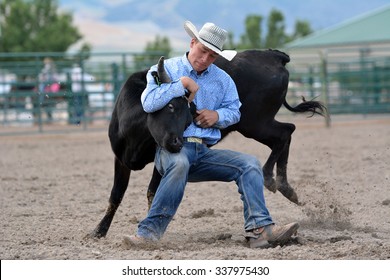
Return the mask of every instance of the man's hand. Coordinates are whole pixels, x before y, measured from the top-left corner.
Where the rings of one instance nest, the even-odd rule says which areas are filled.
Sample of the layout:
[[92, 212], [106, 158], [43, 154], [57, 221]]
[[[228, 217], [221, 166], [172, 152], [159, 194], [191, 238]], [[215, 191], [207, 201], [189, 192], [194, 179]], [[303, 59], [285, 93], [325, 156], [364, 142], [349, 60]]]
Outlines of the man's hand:
[[195, 97], [196, 92], [198, 91], [199, 87], [195, 81], [190, 78], [186, 76], [184, 76], [180, 78], [180, 79], [185, 89], [186, 88], [190, 93], [190, 94], [187, 98], [189, 102], [192, 102]]
[[219, 116], [217, 112], [212, 110], [202, 109], [204, 110], [197, 110], [197, 113], [198, 115], [195, 120], [196, 125], [201, 126], [199, 127], [206, 128], [211, 127], [219, 120]]

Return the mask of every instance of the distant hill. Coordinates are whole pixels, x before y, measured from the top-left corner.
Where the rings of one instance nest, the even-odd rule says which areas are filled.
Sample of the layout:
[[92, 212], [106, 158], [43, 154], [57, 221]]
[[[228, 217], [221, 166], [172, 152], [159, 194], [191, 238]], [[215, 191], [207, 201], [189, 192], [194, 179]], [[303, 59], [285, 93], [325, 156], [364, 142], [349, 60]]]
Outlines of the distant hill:
[[256, 13], [260, 14], [264, 12], [264, 7], [259, 0], [245, 0], [244, 4], [240, 1], [218, 0], [178, 1], [179, 0], [149, 0], [145, 1], [134, 1], [129, 3], [125, 3], [109, 10], [107, 14], [104, 18], [109, 21], [142, 21], [148, 19], [164, 28], [175, 28], [187, 19], [192, 21], [196, 24], [200, 24], [211, 20], [214, 22], [228, 27], [235, 31], [243, 27], [243, 21], [248, 13]]
[[252, 13], [263, 16], [263, 28], [266, 28], [267, 17], [272, 9], [277, 9], [285, 16], [286, 33], [293, 33], [295, 20], [307, 20], [314, 31], [329, 27], [347, 19], [380, 7], [388, 3], [388, 0], [374, 0], [357, 2], [353, 0], [330, 0], [326, 1], [310, 0], [301, 1], [281, 0], [268, 1], [254, 0], [197, 0], [193, 1], [183, 0], [115, 0], [111, 1], [93, 0], [59, 0], [61, 8], [73, 11], [76, 23], [81, 29], [86, 41], [93, 43], [95, 49], [107, 50], [120, 49], [140, 50], [158, 34], [169, 37], [174, 48], [180, 50], [188, 48], [188, 36], [183, 30], [183, 24], [185, 20], [190, 20], [199, 28], [206, 22], [213, 22], [234, 34], [236, 42], [245, 31], [245, 18]]
[[199, 28], [206, 22], [210, 21], [222, 27], [238, 36], [244, 32], [246, 16], [251, 13], [267, 15], [267, 5], [258, 0], [245, 0], [243, 5], [242, 1], [216, 0], [178, 1], [180, 0], [149, 0], [145, 1], [136, 1], [125, 3], [107, 10], [107, 14], [102, 18], [110, 22], [133, 22], [137, 23], [144, 22], [146, 24], [159, 26], [161, 29], [182, 31], [183, 21], [190, 20]]

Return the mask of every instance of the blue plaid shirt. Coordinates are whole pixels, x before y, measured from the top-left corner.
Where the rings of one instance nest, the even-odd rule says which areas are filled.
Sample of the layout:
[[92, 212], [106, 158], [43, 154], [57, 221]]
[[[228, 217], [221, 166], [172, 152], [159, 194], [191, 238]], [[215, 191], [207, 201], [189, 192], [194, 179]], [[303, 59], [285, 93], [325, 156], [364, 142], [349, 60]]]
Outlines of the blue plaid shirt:
[[213, 64], [208, 67], [200, 76], [192, 67], [185, 53], [182, 57], [178, 57], [165, 60], [165, 68], [172, 81], [171, 83], [162, 84], [158, 87], [151, 74], [152, 71], [157, 71], [157, 65], [152, 66], [147, 75], [147, 86], [141, 96], [141, 101], [145, 112], [150, 113], [159, 110], [165, 106], [172, 98], [179, 97], [184, 95], [184, 88], [179, 77], [186, 76], [191, 78], [198, 84], [199, 88], [195, 96], [194, 102], [198, 110], [205, 109], [217, 111], [219, 116], [217, 123], [212, 128], [203, 128], [196, 126], [193, 122], [184, 132], [184, 137], [198, 137], [203, 139], [208, 144], [215, 144], [221, 137], [220, 129], [237, 123], [240, 119], [240, 113], [239, 109], [241, 105], [235, 83], [227, 73]]

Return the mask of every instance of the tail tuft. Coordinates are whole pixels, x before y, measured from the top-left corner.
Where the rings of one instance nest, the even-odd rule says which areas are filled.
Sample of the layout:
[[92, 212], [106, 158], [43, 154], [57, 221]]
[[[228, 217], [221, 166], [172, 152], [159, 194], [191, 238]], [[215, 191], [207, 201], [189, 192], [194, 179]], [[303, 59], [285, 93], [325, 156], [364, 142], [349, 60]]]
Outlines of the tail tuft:
[[313, 113], [308, 117], [312, 117], [316, 114], [326, 117], [327, 111], [327, 109], [325, 105], [321, 102], [316, 101], [312, 100], [308, 101], [303, 97], [302, 98], [303, 102], [294, 107], [292, 107], [286, 102], [288, 101], [284, 101], [284, 105], [289, 111], [297, 113], [302, 113], [309, 112]]

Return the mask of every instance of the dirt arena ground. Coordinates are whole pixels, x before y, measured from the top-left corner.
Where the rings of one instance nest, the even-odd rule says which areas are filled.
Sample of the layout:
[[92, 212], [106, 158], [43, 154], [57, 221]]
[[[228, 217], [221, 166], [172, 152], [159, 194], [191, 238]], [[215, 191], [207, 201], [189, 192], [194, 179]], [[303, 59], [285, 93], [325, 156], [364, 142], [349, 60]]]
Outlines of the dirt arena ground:
[[[285, 116], [279, 119], [295, 123], [297, 128], [293, 135], [288, 170], [290, 183], [296, 190], [303, 205], [298, 206], [290, 202], [279, 193], [275, 194], [265, 190], [267, 204], [276, 223], [299, 222], [301, 226], [296, 237], [290, 244], [262, 250], [249, 249], [243, 237], [242, 205], [234, 183], [207, 182], [188, 185], [182, 204], [162, 241], [156, 247], [128, 250], [122, 246], [122, 235], [135, 233], [138, 221], [144, 218], [147, 210], [146, 189], [153, 165], [148, 165], [144, 170], [132, 173], [128, 189], [106, 238], [99, 240], [84, 239], [85, 235], [93, 230], [104, 214], [113, 180], [113, 158], [106, 131], [27, 135], [21, 136], [0, 136], [0, 197], [1, 201], [0, 232], [0, 259], [208, 259], [390, 259], [390, 115], [377, 117], [347, 116], [333, 116], [331, 128], [326, 128], [323, 119], [300, 116]], [[233, 149], [255, 154], [263, 164], [270, 153], [268, 148], [239, 134], [232, 134], [215, 148]]]

